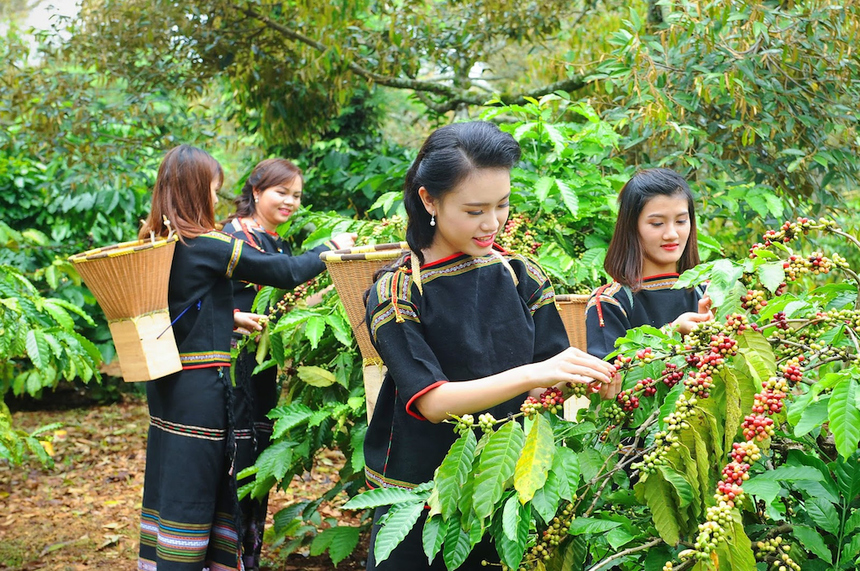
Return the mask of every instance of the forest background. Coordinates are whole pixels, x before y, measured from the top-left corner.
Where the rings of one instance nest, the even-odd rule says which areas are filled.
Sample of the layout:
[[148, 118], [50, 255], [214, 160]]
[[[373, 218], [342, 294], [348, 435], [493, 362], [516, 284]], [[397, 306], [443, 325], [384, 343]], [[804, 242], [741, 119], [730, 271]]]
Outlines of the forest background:
[[[94, 401], [112, 401], [141, 389], [101, 372], [115, 357], [104, 315], [66, 258], [81, 251], [133, 238], [146, 211], [157, 165], [166, 150], [182, 142], [201, 146], [218, 158], [227, 171], [218, 214], [224, 217], [249, 170], [262, 158], [277, 156], [293, 159], [305, 170], [305, 209], [282, 230], [298, 247], [313, 245], [333, 230], [355, 230], [364, 242], [399, 240], [404, 226], [399, 195], [406, 168], [431, 129], [456, 120], [487, 118], [510, 130], [524, 147], [524, 161], [514, 172], [513, 216], [502, 242], [539, 259], [561, 292], [587, 292], [605, 280], [601, 263], [612, 230], [616, 192], [635, 169], [664, 165], [687, 175], [697, 196], [701, 252], [705, 260], [743, 259], [765, 231], [798, 216], [833, 218], [847, 234], [857, 235], [860, 67], [857, 53], [860, 7], [855, 1], [835, 6], [823, 2], [547, 1], [426, 2], [217, 0], [83, 0], [74, 16], [58, 18], [46, 31], [18, 27], [31, 6], [24, 0], [8, 0], [0, 9], [5, 31], [0, 53], [0, 390], [5, 403], [48, 398], [58, 387], [71, 386]], [[347, 458], [340, 480], [325, 496], [359, 491], [364, 408], [359, 359], [335, 295], [313, 311], [291, 297], [297, 308], [272, 329], [272, 347], [264, 363], [285, 368], [285, 404], [275, 412], [284, 434], [260, 466], [250, 493], [261, 493], [310, 468], [320, 449], [339, 448]], [[345, 538], [319, 534], [318, 502], [309, 501], [281, 515], [272, 540], [321, 551]], [[56, 427], [24, 432], [13, 426], [7, 405], [0, 403], [0, 458], [9, 463], [52, 462], [44, 441]], [[812, 238], [812, 251], [833, 249], [833, 237]], [[285, 293], [271, 291], [263, 301], [275, 301]], [[858, 254], [842, 253], [856, 267]]]

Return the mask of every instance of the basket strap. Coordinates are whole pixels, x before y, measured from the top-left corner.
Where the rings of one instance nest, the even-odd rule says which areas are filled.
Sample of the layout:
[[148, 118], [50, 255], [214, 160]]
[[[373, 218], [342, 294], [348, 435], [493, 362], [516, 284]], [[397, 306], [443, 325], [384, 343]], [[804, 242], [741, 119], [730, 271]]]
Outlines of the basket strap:
[[510, 274], [515, 286], [519, 286], [519, 282], [514, 270], [508, 261], [501, 253], [496, 250], [491, 250], [492, 254], [499, 259], [499, 260], [508, 271]]
[[413, 280], [416, 285], [418, 289], [420, 294], [423, 295], [423, 289], [420, 272], [420, 263], [417, 256], [412, 252], [410, 252], [410, 258], [412, 274]]
[[168, 327], [157, 336], [156, 339], [161, 339], [159, 338], [170, 329], [190, 308], [196, 305], [199, 312], [203, 300], [199, 299], [195, 302], [193, 302], [180, 313], [168, 326]]

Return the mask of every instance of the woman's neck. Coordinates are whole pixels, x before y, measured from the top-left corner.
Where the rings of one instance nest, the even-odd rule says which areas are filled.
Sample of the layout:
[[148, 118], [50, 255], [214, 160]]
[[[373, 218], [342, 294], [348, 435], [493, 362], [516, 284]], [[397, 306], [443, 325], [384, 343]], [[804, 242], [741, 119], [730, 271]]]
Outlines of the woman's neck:
[[240, 223], [252, 229], [261, 229], [270, 234], [276, 234], [276, 227], [269, 227], [265, 222], [261, 223], [259, 218], [253, 214], [249, 216], [243, 217], [240, 219]]

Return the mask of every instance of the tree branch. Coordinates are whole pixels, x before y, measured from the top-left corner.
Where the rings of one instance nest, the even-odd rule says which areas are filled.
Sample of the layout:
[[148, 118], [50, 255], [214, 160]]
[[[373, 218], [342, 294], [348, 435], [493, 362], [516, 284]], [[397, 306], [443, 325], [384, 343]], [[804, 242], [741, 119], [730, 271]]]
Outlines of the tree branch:
[[[341, 57], [342, 61], [350, 71], [372, 83], [392, 88], [413, 90], [421, 101], [430, 109], [441, 114], [455, 109], [463, 104], [481, 106], [486, 104], [487, 96], [460, 89], [441, 83], [381, 75], [353, 61], [347, 61]], [[234, 9], [278, 32], [288, 39], [304, 44], [322, 54], [329, 52], [328, 46], [284, 25], [277, 22], [251, 8], [233, 4]], [[527, 98], [538, 98], [559, 90], [569, 92], [581, 89], [587, 85], [583, 75], [561, 80], [554, 83], [516, 94], [501, 94], [498, 99], [504, 104], [524, 104]], [[445, 102], [435, 102], [424, 94], [431, 93], [445, 98]]]

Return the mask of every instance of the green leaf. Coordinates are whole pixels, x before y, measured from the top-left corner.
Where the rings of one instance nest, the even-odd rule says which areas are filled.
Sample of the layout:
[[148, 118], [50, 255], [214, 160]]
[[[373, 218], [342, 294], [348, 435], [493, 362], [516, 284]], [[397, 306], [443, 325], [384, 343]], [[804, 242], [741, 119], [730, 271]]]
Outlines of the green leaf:
[[540, 177], [535, 185], [535, 195], [539, 202], [541, 203], [545, 202], [548, 195], [555, 183], [555, 179], [545, 176]]
[[623, 524], [619, 522], [588, 517], [583, 517], [572, 520], [568, 531], [569, 535], [604, 533]]
[[732, 571], [756, 571], [756, 562], [750, 539], [746, 534], [743, 526], [738, 515], [734, 514], [733, 520], [729, 530], [729, 535], [726, 542], [730, 558], [729, 567]]
[[742, 415], [741, 402], [741, 395], [739, 381], [732, 369], [726, 368], [718, 375], [723, 378], [724, 383], [726, 404], [726, 418], [725, 423], [724, 446], [724, 450], [730, 450], [735, 437], [741, 424]]
[[37, 369], [45, 369], [49, 367], [50, 363], [50, 357], [51, 353], [49, 344], [45, 339], [42, 330], [34, 329], [27, 332], [26, 339], [26, 345], [27, 355], [30, 360]]
[[670, 483], [674, 489], [679, 500], [680, 500], [679, 507], [683, 508], [690, 504], [693, 500], [693, 491], [691, 486], [684, 476], [684, 475], [662, 464], [659, 468], [666, 481]]
[[516, 495], [512, 495], [505, 504], [502, 523], [504, 538], [496, 538], [496, 548], [503, 562], [512, 569], [517, 569], [522, 559], [526, 549], [531, 521], [531, 511], [528, 505], [520, 505]]
[[843, 561], [851, 561], [855, 559], [860, 552], [860, 534], [857, 534], [850, 539], [842, 548], [840, 559]]
[[834, 535], [838, 534], [839, 525], [839, 521], [835, 507], [832, 503], [822, 498], [810, 498], [805, 501], [804, 506], [810, 517], [817, 526], [826, 531]]
[[[446, 566], [450, 570], [457, 569], [466, 559], [471, 549], [469, 534], [462, 529], [458, 521], [454, 518], [449, 520], [443, 547], [443, 560]], [[516, 424], [518, 423], [512, 422], [508, 424]]]
[[469, 429], [456, 440], [436, 471], [434, 478], [436, 488], [438, 492], [439, 508], [444, 518], [448, 519], [452, 513], [456, 510], [463, 486], [472, 468], [477, 444], [477, 440], [473, 431]]
[[[580, 464], [578, 455], [572, 449], [565, 447], [558, 447], [556, 450], [556, 456], [553, 463], [554, 465], [559, 464], [560, 474], [557, 470], [556, 473], [560, 479], [566, 479], [568, 484], [567, 487], [571, 493], [575, 492], [578, 486], [580, 475]], [[559, 485], [559, 494], [571, 501], [572, 497], [565, 496], [563, 492], [565, 486]]]
[[856, 399], [858, 390], [857, 383], [853, 378], [845, 378], [833, 388], [828, 407], [830, 422], [830, 429], [833, 434], [837, 450], [843, 458], [847, 458], [856, 451], [860, 440], [860, 410], [857, 405]]
[[815, 400], [807, 407], [803, 411], [800, 418], [795, 427], [794, 433], [796, 437], [802, 437], [814, 429], [822, 426], [824, 422], [828, 419], [829, 413], [829, 399], [823, 399], [821, 400]]
[[533, 498], [535, 491], [545, 484], [548, 472], [553, 463], [555, 450], [553, 430], [548, 421], [543, 415], [536, 415], [535, 419], [527, 436], [520, 456], [516, 463], [514, 478], [514, 486], [518, 493], [520, 502], [524, 504]]
[[579, 208], [578, 196], [568, 183], [560, 179], [556, 179], [556, 185], [559, 189], [563, 202], [568, 209], [571, 215], [576, 216]]
[[330, 386], [336, 382], [336, 378], [334, 374], [318, 366], [301, 366], [297, 368], [297, 374], [300, 379], [309, 385], [317, 387], [326, 387]]
[[853, 499], [860, 495], [860, 452], [856, 452], [852, 457], [846, 460], [839, 458], [831, 466], [836, 476], [840, 491], [846, 499]]
[[792, 533], [804, 548], [814, 554], [821, 559], [832, 564], [832, 554], [821, 535], [816, 530], [809, 527], [798, 525], [794, 525], [792, 531]]
[[845, 524], [843, 532], [846, 536], [854, 532], [855, 530], [860, 529], [860, 509], [854, 509]]
[[311, 349], [316, 349], [323, 334], [326, 328], [326, 320], [323, 316], [315, 315], [307, 320], [305, 331], [305, 334], [311, 345]]
[[272, 476], [279, 481], [283, 480], [291, 465], [292, 461], [294, 442], [281, 441], [270, 446], [263, 451], [258, 458], [255, 465], [258, 467], [257, 480], [263, 479], [268, 476]]
[[427, 557], [428, 563], [432, 563], [442, 546], [447, 530], [448, 522], [443, 519], [442, 516], [438, 514], [429, 518], [425, 523], [422, 533], [422, 541], [424, 553]]
[[356, 510], [374, 508], [387, 505], [393, 505], [418, 501], [423, 501], [423, 496], [411, 490], [407, 490], [398, 488], [379, 488], [366, 491], [354, 497], [343, 505], [343, 509]]
[[524, 438], [523, 430], [518, 422], [512, 421], [504, 424], [501, 428], [491, 435], [487, 444], [481, 453], [478, 470], [475, 479], [475, 488], [473, 500], [473, 508], [479, 517], [486, 518], [492, 514], [495, 505], [500, 499], [506, 483], [513, 474], [522, 449]]
[[776, 372], [776, 363], [774, 355], [769, 343], [761, 333], [747, 329], [737, 337], [739, 352], [743, 357], [749, 372], [752, 376], [757, 386], [761, 386], [761, 383], [768, 380]]
[[64, 310], [61, 306], [50, 299], [46, 299], [43, 305], [43, 309], [64, 329], [68, 331], [73, 331], [75, 327], [74, 325], [74, 321], [67, 311]]
[[[680, 538], [680, 524], [676, 517], [679, 511], [674, 501], [670, 486], [659, 472], [648, 475], [647, 481], [636, 485], [637, 489], [641, 487], [641, 491], [646, 503], [651, 510], [652, 519], [662, 539], [668, 544], [672, 546], [676, 545]], [[640, 491], [636, 491], [638, 497]]]
[[394, 504], [386, 515], [384, 524], [379, 528], [374, 546], [374, 553], [377, 564], [385, 561], [411, 530], [419, 518], [424, 509], [424, 502], [404, 503]]
[[312, 416], [313, 411], [305, 405], [299, 402], [295, 402], [285, 407], [278, 407], [269, 412], [268, 418], [275, 420], [272, 438], [276, 440], [282, 437], [289, 430], [307, 421]]
[[785, 274], [781, 260], [776, 262], [770, 262], [759, 266], [757, 270], [760, 282], [766, 288], [772, 293], [785, 281]]
[[332, 561], [335, 566], [352, 553], [358, 543], [360, 528], [348, 526], [337, 526], [321, 531], [313, 540], [310, 547], [310, 552], [312, 556], [316, 556], [328, 549]]

